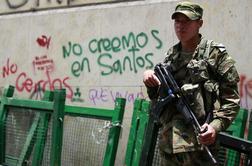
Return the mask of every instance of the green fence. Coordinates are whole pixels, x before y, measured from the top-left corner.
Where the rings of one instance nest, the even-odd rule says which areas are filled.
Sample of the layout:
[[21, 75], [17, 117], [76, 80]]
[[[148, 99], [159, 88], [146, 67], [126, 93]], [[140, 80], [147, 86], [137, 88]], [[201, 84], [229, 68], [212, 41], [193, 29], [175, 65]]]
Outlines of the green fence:
[[[60, 165], [60, 153], [59, 153], [61, 145], [60, 138], [62, 135], [62, 121], [58, 120], [63, 118], [63, 114], [65, 98], [65, 91], [56, 91], [52, 93], [47, 92], [44, 98], [44, 101], [36, 101], [19, 99], [13, 98], [14, 87], [10, 86], [9, 88], [5, 89], [3, 95], [1, 99], [0, 112], [0, 130], [1, 134], [0, 143], [0, 164], [5, 165], [27, 165], [29, 161], [34, 160], [30, 157], [32, 153], [37, 153], [43, 149], [42, 144], [37, 147], [39, 139], [35, 141], [33, 140], [39, 132], [36, 131], [40, 123], [40, 116], [43, 114], [49, 114], [53, 116], [53, 122], [52, 138], [55, 138], [52, 140], [51, 153], [51, 159], [50, 161], [51, 165]], [[12, 157], [12, 152], [8, 153], [8, 149], [6, 148], [9, 140], [5, 138], [12, 138], [7, 136], [6, 131], [8, 131], [8, 127], [6, 122], [8, 118], [9, 114], [13, 114], [12, 110], [20, 108], [28, 110], [32, 109], [34, 110], [38, 110], [38, 113], [34, 115], [34, 120], [32, 124], [28, 130], [26, 130], [26, 133], [22, 133], [21, 129], [16, 138], [20, 138], [19, 141], [19, 147], [22, 141], [22, 148], [20, 148], [19, 153]], [[37, 158], [37, 160], [32, 162], [32, 165], [37, 165], [37, 161], [42, 159]], [[21, 140], [22, 134], [26, 135], [26, 138]], [[20, 127], [19, 125], [14, 128]], [[42, 114], [39, 113], [42, 112]]]
[[[229, 134], [235, 137], [242, 138], [244, 138], [244, 136], [248, 114], [248, 111], [244, 109], [240, 109], [237, 116], [234, 121], [233, 121], [231, 125], [226, 131]], [[227, 157], [222, 157], [227, 159], [225, 163], [226, 165], [231, 166], [238, 166], [240, 163], [241, 157], [245, 157], [244, 156], [240, 156], [242, 155], [238, 152], [237, 151], [228, 149], [226, 155], [227, 153]]]
[[[151, 115], [149, 117], [150, 104], [148, 101], [141, 99], [137, 99], [135, 102], [134, 107], [131, 127], [125, 160], [125, 166], [156, 166], [160, 165], [160, 159], [157, 145], [158, 145], [159, 124], [155, 122]], [[237, 166], [242, 162], [245, 166], [244, 157], [239, 152], [226, 148], [222, 147], [219, 153], [219, 165]], [[226, 132], [235, 137], [243, 138], [244, 136], [248, 114], [248, 111], [244, 109], [240, 109], [240, 110], [236, 118]], [[239, 161], [243, 159], [243, 162]]]
[[[10, 86], [5, 89], [0, 101], [0, 165], [16, 166], [27, 165], [40, 166], [38, 165], [65, 166], [78, 165], [77, 161], [83, 165], [99, 165], [110, 166], [114, 164], [118, 143], [125, 106], [125, 99], [117, 98], [113, 109], [104, 109], [72, 106], [65, 104], [65, 90], [56, 90], [53, 92], [46, 92], [42, 101], [26, 99], [28, 100], [13, 97], [14, 87]], [[101, 134], [104, 138], [97, 143], [97, 138], [101, 139]], [[100, 151], [94, 151], [94, 149], [105, 149]], [[101, 126], [98, 129], [97, 124]], [[98, 156], [100, 160], [96, 161]], [[97, 137], [92, 139], [92, 136]]]
[[[85, 121], [92, 119], [92, 120], [97, 119], [98, 121], [103, 123], [100, 128], [95, 128], [97, 127], [97, 123], [92, 126], [93, 127], [98, 130], [97, 132], [97, 136], [99, 137], [99, 134], [104, 134], [101, 132], [108, 132], [107, 135], [108, 133], [106, 140], [104, 140], [104, 145], [106, 149], [102, 155], [104, 155], [100, 165], [100, 163], [97, 164], [97, 165], [110, 166], [114, 165], [115, 158], [117, 150], [119, 139], [123, 117], [125, 105], [125, 99], [120, 98], [116, 98], [115, 105], [114, 109], [109, 110], [109, 109], [94, 108], [84, 107], [71, 106], [67, 105], [65, 107], [65, 116], [82, 118], [80, 121], [84, 122]], [[99, 143], [103, 140], [95, 140], [99, 142], [98, 143], [97, 149], [101, 150], [101, 144]], [[96, 160], [100, 157], [94, 154], [93, 159]], [[89, 136], [85, 137], [85, 131], [81, 131], [84, 132], [83, 138], [84, 136], [87, 140]], [[95, 163], [90, 163], [86, 165], [96, 165]], [[103, 139], [103, 138], [97, 138], [99, 139]], [[91, 154], [87, 154], [85, 155], [89, 155]], [[82, 157], [84, 156], [80, 156], [80, 158]], [[79, 142], [81, 143], [80, 139]], [[72, 130], [72, 128], [69, 129]], [[103, 131], [106, 130], [108, 131]], [[73, 145], [72, 143], [71, 146]]]
[[127, 148], [125, 161], [126, 165], [139, 165], [140, 161], [141, 154], [143, 149], [143, 145], [146, 135], [146, 131], [144, 131], [148, 128], [149, 116], [148, 111], [149, 113], [149, 103], [143, 100], [137, 99], [134, 104], [133, 114], [132, 119], [129, 137], [128, 140], [128, 144]]
[[[14, 91], [14, 87], [10, 86], [4, 90], [0, 103], [0, 165], [18, 166], [27, 165], [40, 166], [38, 165], [64, 166], [87, 165], [98, 166], [102, 165], [107, 166], [113, 166], [114, 164], [118, 144], [125, 105], [125, 99], [117, 98], [113, 109], [82, 107], [65, 104], [65, 90], [46, 91], [42, 100], [21, 99], [13, 97]], [[159, 126], [149, 114], [150, 106], [150, 102], [143, 99], [136, 99], [134, 105], [132, 120], [131, 125], [125, 159], [125, 165], [130, 166], [146, 166], [150, 165], [155, 166], [160, 164], [158, 148], [157, 149], [158, 141]], [[241, 109], [236, 118], [226, 132], [236, 137], [243, 138], [248, 114], [247, 110]], [[244, 156], [240, 153], [223, 147], [220, 157], [222, 162], [221, 165], [235, 165], [244, 164], [243, 160]], [[248, 137], [251, 141], [251, 133], [249, 132]], [[250, 122], [248, 131], [252, 128]], [[248, 121], [252, 121], [252, 114]]]

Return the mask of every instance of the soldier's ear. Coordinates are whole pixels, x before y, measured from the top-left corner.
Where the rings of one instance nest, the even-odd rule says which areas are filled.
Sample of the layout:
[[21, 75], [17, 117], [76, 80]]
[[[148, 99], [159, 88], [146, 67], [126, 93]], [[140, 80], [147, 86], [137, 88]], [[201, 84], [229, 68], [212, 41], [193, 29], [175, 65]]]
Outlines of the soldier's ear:
[[203, 20], [201, 18], [199, 21], [199, 27], [202, 27], [203, 23]]

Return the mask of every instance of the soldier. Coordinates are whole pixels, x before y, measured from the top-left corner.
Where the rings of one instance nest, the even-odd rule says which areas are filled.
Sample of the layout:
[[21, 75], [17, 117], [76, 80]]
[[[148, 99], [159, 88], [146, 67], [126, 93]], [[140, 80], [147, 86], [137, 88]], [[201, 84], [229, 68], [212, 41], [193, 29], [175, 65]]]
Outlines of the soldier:
[[[190, 2], [181, 2], [177, 4], [174, 12], [171, 17], [174, 21], [174, 27], [177, 38], [180, 42], [169, 49], [163, 62], [170, 65], [172, 69], [172, 73], [178, 85], [182, 88], [188, 85], [198, 85], [188, 97], [192, 109], [202, 126], [202, 132], [197, 137], [193, 130], [192, 126], [185, 124], [183, 117], [176, 109], [175, 104], [171, 103], [167, 104], [163, 113], [160, 118], [162, 126], [159, 143], [162, 166], [191, 165], [189, 166], [204, 165], [214, 165], [207, 154], [202, 148], [202, 144], [210, 147], [212, 153], [216, 155], [216, 145], [215, 147], [217, 133], [226, 129], [235, 117], [239, 109], [240, 99], [237, 85], [239, 78], [237, 71], [234, 65], [234, 61], [229, 55], [223, 45], [210, 40], [205, 39], [199, 32], [203, 22], [202, 18], [203, 12], [202, 7], [198, 4]], [[159, 97], [160, 83], [153, 70], [146, 70], [143, 77], [143, 81], [147, 89], [149, 97], [153, 102]]]

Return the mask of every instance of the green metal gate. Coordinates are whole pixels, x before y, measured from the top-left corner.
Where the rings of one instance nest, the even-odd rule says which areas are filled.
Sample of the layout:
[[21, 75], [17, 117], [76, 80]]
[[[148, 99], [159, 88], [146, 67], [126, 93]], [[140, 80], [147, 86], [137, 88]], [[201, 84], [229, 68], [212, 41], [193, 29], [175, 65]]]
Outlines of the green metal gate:
[[[73, 106], [65, 104], [65, 90], [56, 90], [52, 92], [47, 91], [42, 101], [27, 99], [22, 99], [13, 97], [14, 91], [14, 87], [10, 86], [4, 90], [3, 95], [0, 100], [0, 165], [17, 166], [29, 165], [36, 166], [42, 165], [43, 166], [65, 166], [78, 165], [82, 166], [89, 165], [97, 165], [112, 166], [114, 164], [125, 106], [125, 99], [121, 98], [117, 98], [113, 109], [94, 108]], [[102, 149], [100, 153], [93, 149]], [[96, 158], [100, 157], [101, 161]], [[92, 139], [92, 136], [97, 137]]]
[[[136, 99], [134, 106], [131, 128], [127, 148], [127, 152], [125, 158], [125, 166], [160, 166], [160, 161], [159, 154], [157, 144], [158, 146], [158, 141], [159, 125], [149, 114], [150, 106], [150, 102], [143, 99]], [[235, 137], [243, 138], [246, 126], [248, 114], [248, 111], [244, 109], [240, 109], [240, 110], [236, 118], [226, 132]], [[219, 161], [219, 165], [238, 166], [241, 162], [239, 161], [244, 160], [242, 155], [238, 152], [233, 150], [222, 147], [222, 150], [220, 150]], [[243, 163], [245, 166], [245, 161]]]

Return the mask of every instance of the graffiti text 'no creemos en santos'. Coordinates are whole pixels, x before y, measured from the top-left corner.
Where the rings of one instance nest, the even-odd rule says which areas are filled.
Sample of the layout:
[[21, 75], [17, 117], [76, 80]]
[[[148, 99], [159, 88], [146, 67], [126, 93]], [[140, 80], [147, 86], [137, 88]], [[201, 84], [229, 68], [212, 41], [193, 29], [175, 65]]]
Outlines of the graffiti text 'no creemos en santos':
[[[122, 74], [126, 71], [137, 73], [139, 68], [149, 69], [153, 67], [153, 63], [151, 58], [155, 54], [152, 52], [142, 53], [141, 51], [148, 46], [148, 47], [152, 48], [154, 44], [154, 49], [158, 50], [162, 48], [163, 43], [159, 36], [159, 30], [151, 30], [150, 34], [142, 32], [136, 34], [131, 32], [126, 35], [119, 37], [93, 39], [88, 42], [88, 48], [89, 54], [95, 55], [97, 57], [96, 62], [99, 67], [101, 76], [107, 76], [116, 73]], [[79, 77], [82, 72], [92, 72], [92, 67], [96, 65], [91, 65], [88, 57], [85, 53], [84, 48], [78, 43], [68, 42], [68, 46], [62, 46], [64, 59], [71, 56], [69, 55], [74, 55], [79, 57], [82, 59], [79, 61], [74, 61], [71, 66], [72, 73], [75, 77]], [[149, 41], [154, 40], [151, 42]]]

